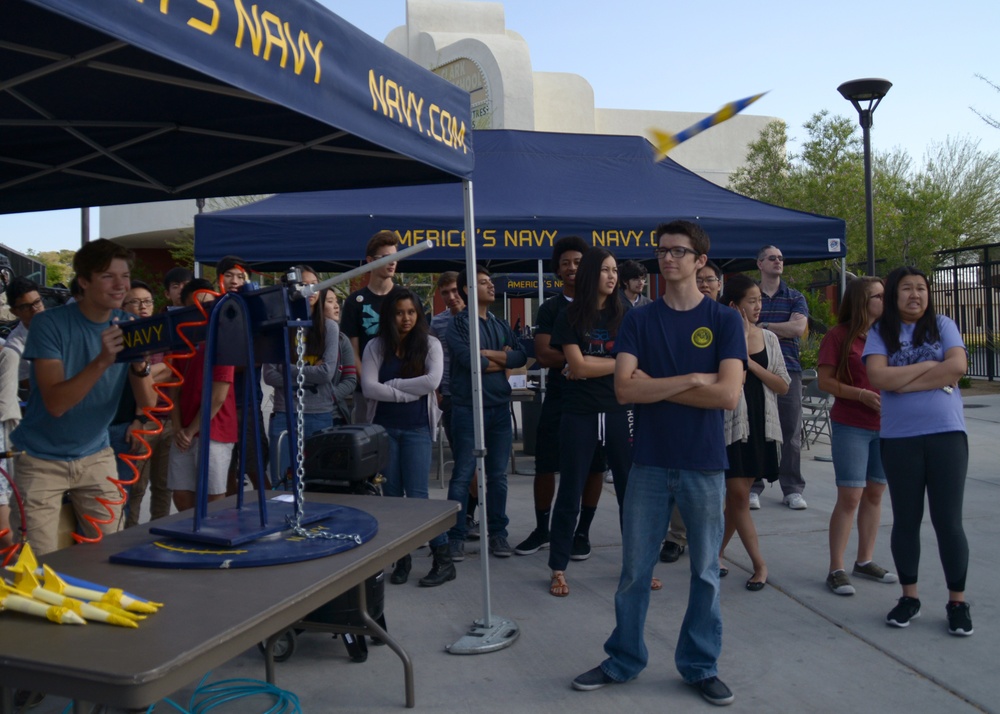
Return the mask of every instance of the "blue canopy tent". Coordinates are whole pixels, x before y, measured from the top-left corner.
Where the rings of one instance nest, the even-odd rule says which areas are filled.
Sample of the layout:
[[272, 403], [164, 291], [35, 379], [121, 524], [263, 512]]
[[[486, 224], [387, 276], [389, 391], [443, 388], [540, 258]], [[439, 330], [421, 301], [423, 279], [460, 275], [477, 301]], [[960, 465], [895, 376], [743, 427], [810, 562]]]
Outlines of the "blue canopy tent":
[[[391, 50], [311, 0], [287, 0], [268, 10], [251, 3], [139, 2], [135, 0], [5, 0], [0, 35], [0, 213], [202, 197], [452, 181], [470, 177], [473, 161], [468, 94]], [[460, 213], [461, 190], [454, 184], [447, 195]]]
[[[589, 135], [496, 130], [476, 132], [476, 252], [496, 270], [537, 270], [537, 261], [550, 258], [552, 242], [562, 236], [574, 234], [612, 250], [619, 258], [652, 259], [654, 226], [663, 221], [682, 218], [699, 221], [712, 237], [712, 258], [723, 261], [753, 259], [760, 245], [776, 243], [791, 263], [845, 257], [845, 221], [781, 208], [738, 195], [705, 180], [669, 159], [654, 162], [655, 149], [642, 137]], [[462, 217], [446, 185], [278, 195], [246, 206], [196, 217], [196, 258], [209, 263], [230, 252], [261, 265], [279, 269], [298, 261], [334, 270], [358, 263], [364, 241], [379, 229], [397, 229], [406, 245], [429, 239], [439, 246], [426, 254], [425, 269], [449, 269], [465, 257]]]

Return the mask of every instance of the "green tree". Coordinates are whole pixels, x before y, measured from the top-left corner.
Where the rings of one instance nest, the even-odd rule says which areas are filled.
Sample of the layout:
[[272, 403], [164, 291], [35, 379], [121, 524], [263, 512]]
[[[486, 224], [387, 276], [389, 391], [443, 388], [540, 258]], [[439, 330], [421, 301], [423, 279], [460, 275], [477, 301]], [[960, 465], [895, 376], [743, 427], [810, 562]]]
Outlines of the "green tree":
[[[978, 142], [970, 139], [950, 139], [942, 144], [932, 145], [921, 168], [916, 169], [910, 156], [902, 149], [874, 153], [872, 174], [876, 256], [883, 272], [901, 264], [915, 265], [927, 270], [933, 269], [938, 259], [934, 251], [993, 241], [1000, 232], [1000, 155], [980, 151]], [[730, 188], [742, 194], [791, 208], [845, 219], [849, 262], [864, 262], [866, 241], [863, 153], [856, 122], [824, 112], [816, 113], [804, 126], [808, 134], [799, 156], [786, 151], [787, 139], [783, 122], [772, 122], [748, 148], [746, 163], [731, 176]], [[789, 270], [790, 282], [807, 283], [805, 269]]]
[[76, 251], [65, 249], [65, 250], [36, 252], [32, 250], [27, 250], [27, 255], [43, 263], [46, 267], [46, 286], [53, 286], [57, 284], [68, 286], [73, 275], [72, 262]]

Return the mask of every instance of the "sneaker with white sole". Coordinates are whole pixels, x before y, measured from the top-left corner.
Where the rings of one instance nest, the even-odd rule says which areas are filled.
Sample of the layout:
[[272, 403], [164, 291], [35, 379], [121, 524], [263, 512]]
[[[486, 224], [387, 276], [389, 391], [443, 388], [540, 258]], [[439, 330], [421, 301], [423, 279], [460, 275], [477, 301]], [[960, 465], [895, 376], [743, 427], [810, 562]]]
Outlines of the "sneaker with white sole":
[[800, 493], [792, 493], [784, 497], [783, 503], [793, 510], [803, 510], [807, 508], [807, 503]]
[[864, 565], [854, 564], [852, 574], [861, 577], [876, 581], [881, 583], [890, 584], [898, 582], [898, 578], [895, 574], [890, 572], [878, 565], [874, 561], [870, 561]]
[[604, 483], [614, 484], [614, 479], [613, 474], [611, 470], [607, 470], [604, 475]]
[[854, 595], [856, 591], [845, 571], [841, 569], [828, 574], [826, 581], [827, 586], [833, 593], [845, 596]]
[[949, 626], [949, 633], [958, 636], [970, 636], [974, 633], [971, 620], [970, 607], [968, 603], [964, 602], [959, 602], [955, 603], [948, 603], [946, 608]]
[[886, 617], [886, 621], [888, 625], [900, 628], [908, 627], [911, 621], [920, 617], [920, 599], [904, 596], [898, 599], [896, 606], [890, 611]]
[[761, 508], [759, 496], [758, 494], [751, 492], [749, 496], [749, 510], [758, 510]]
[[592, 691], [617, 682], [605, 673], [600, 666], [598, 666], [580, 675], [573, 680], [572, 684], [573, 688], [582, 691]]

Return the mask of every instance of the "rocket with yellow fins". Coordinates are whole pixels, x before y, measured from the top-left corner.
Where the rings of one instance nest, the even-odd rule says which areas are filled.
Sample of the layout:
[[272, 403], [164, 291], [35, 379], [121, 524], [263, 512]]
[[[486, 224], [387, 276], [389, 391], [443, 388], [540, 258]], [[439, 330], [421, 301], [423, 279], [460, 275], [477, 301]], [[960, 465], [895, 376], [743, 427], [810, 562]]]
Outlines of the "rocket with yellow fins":
[[150, 614], [157, 612], [163, 604], [141, 599], [116, 588], [108, 588], [98, 585], [81, 581], [77, 584], [67, 576], [59, 574], [47, 567], [40, 568], [29, 543], [24, 543], [17, 564], [6, 568], [15, 573], [22, 569], [44, 579], [45, 589], [60, 595], [86, 602], [100, 609], [116, 614], [120, 614], [119, 610], [131, 613]]
[[716, 112], [706, 117], [695, 124], [675, 134], [670, 134], [655, 128], [651, 128], [652, 142], [657, 151], [656, 161], [661, 161], [673, 148], [703, 131], [728, 120], [765, 95], [767, 91], [726, 104]]
[[46, 585], [42, 587], [33, 572], [24, 567], [15, 567], [15, 590], [20, 594], [48, 604], [67, 608], [89, 621], [96, 621], [118, 626], [134, 628], [138, 627], [137, 621], [145, 616], [134, 614], [118, 608], [103, 608], [90, 603], [60, 594], [59, 589], [62, 582], [58, 575], [47, 566], [44, 565]]
[[58, 624], [70, 624], [85, 625], [87, 621], [68, 607], [52, 605], [38, 601], [23, 595], [0, 579], [0, 611], [6, 610], [19, 612], [37, 617], [42, 617]]

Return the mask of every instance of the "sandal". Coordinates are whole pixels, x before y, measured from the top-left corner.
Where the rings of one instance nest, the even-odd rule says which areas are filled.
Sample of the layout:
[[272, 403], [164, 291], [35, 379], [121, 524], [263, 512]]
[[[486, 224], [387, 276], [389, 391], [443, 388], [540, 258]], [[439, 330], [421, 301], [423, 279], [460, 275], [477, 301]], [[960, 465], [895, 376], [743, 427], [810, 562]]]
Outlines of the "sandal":
[[661, 590], [663, 586], [661, 580], [655, 577], [653, 577], [651, 581], [651, 590], [656, 591]]
[[569, 588], [563, 571], [554, 571], [551, 576], [550, 590], [550, 594], [556, 597], [566, 597], [569, 593]]

